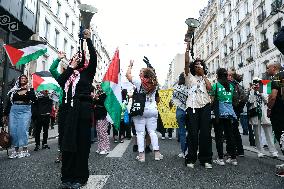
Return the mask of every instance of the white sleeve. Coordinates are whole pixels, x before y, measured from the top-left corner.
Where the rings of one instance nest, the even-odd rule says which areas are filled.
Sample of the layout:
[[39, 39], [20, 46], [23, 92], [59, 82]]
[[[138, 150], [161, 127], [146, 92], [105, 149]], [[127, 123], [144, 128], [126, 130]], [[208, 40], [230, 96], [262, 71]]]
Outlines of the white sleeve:
[[191, 84], [191, 80], [190, 82], [192, 75], [190, 72], [187, 77], [186, 75], [185, 78], [185, 84], [186, 86], [190, 86]]
[[132, 79], [132, 84], [136, 86], [134, 87], [136, 87], [138, 91], [140, 90], [141, 82], [140, 78], [134, 77]]

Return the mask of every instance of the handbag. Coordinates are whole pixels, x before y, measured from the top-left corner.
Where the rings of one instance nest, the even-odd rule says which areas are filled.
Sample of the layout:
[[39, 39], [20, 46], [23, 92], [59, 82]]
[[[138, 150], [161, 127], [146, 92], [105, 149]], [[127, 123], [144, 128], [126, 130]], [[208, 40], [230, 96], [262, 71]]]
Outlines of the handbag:
[[3, 148], [8, 149], [11, 145], [11, 138], [9, 134], [4, 127], [1, 128], [0, 137], [0, 146]]
[[219, 103], [217, 91], [218, 91], [218, 83], [216, 83], [216, 89], [214, 95], [214, 99], [212, 103], [211, 108], [215, 116], [215, 123], [218, 124], [219, 122]]
[[142, 116], [144, 112], [146, 98], [146, 94], [145, 93], [141, 93], [140, 90], [141, 92], [142, 84], [140, 87], [139, 93], [137, 90], [137, 87], [134, 91], [132, 99], [132, 105], [130, 111], [130, 115], [133, 116], [138, 116], [138, 115]]

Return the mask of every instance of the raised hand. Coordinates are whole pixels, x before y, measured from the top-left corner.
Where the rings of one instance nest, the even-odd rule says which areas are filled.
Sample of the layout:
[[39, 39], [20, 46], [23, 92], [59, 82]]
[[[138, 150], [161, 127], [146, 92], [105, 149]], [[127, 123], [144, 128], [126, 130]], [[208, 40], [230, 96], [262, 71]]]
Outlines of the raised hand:
[[89, 29], [85, 29], [83, 32], [83, 37], [84, 39], [91, 38], [91, 33]]
[[61, 51], [59, 51], [58, 54], [58, 59], [62, 60], [62, 59], [66, 57], [66, 53]]
[[134, 60], [130, 60], [129, 67], [133, 67]]
[[80, 58], [78, 54], [77, 53], [74, 57], [73, 55], [72, 63], [71, 61], [70, 67], [74, 68], [73, 69], [77, 68], [78, 65], [80, 61]]

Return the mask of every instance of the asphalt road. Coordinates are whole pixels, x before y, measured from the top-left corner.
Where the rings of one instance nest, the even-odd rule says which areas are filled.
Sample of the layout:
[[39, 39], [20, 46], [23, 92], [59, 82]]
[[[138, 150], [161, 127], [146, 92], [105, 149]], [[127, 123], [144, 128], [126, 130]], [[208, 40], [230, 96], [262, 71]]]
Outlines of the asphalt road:
[[[108, 157], [95, 153], [96, 149], [96, 143], [92, 145], [89, 161], [89, 165], [91, 177], [90, 182], [85, 188], [96, 188], [111, 189], [132, 188], [147, 189], [151, 188], [155, 189], [180, 188], [194, 188], [199, 189], [212, 188], [221, 189], [234, 188], [277, 189], [284, 188], [284, 179], [274, 175], [275, 165], [283, 163], [282, 161], [273, 159], [268, 157], [260, 159], [256, 157], [256, 153], [245, 151], [245, 157], [238, 158], [239, 164], [238, 166], [227, 165], [223, 166], [213, 165], [213, 169], [208, 170], [197, 164], [193, 170], [184, 166], [184, 159], [177, 157], [179, 150], [179, 144], [175, 139], [171, 140], [159, 140], [161, 151], [164, 155], [164, 160], [155, 162], [153, 154], [147, 154], [145, 163], [136, 162], [135, 158], [137, 154], [132, 152], [132, 147], [133, 143], [131, 140], [129, 145], [119, 146], [126, 149], [122, 157]], [[0, 188], [7, 189], [13, 188], [22, 189], [52, 189], [59, 188], [60, 184], [60, 164], [54, 163], [57, 153], [57, 139], [51, 139], [48, 142], [52, 149], [42, 150], [37, 152], [33, 152], [34, 144], [29, 145], [32, 156], [20, 159], [8, 159], [6, 155], [5, 151], [0, 152]], [[214, 150], [214, 157], [216, 157], [215, 145], [213, 142]], [[118, 144], [112, 144], [112, 151]]]

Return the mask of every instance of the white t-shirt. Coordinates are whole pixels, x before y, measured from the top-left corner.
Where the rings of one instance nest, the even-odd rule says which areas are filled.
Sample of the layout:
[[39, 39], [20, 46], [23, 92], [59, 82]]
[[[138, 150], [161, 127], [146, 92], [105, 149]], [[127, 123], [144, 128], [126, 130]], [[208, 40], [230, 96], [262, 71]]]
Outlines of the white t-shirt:
[[[150, 94], [146, 94], [146, 99], [144, 111], [143, 116], [146, 117], [158, 116], [158, 113], [156, 101], [156, 94], [157, 90], [154, 91], [154, 92]], [[133, 77], [132, 80], [133, 86], [134, 84], [138, 92], [140, 91], [141, 85], [141, 79], [139, 78]]]

